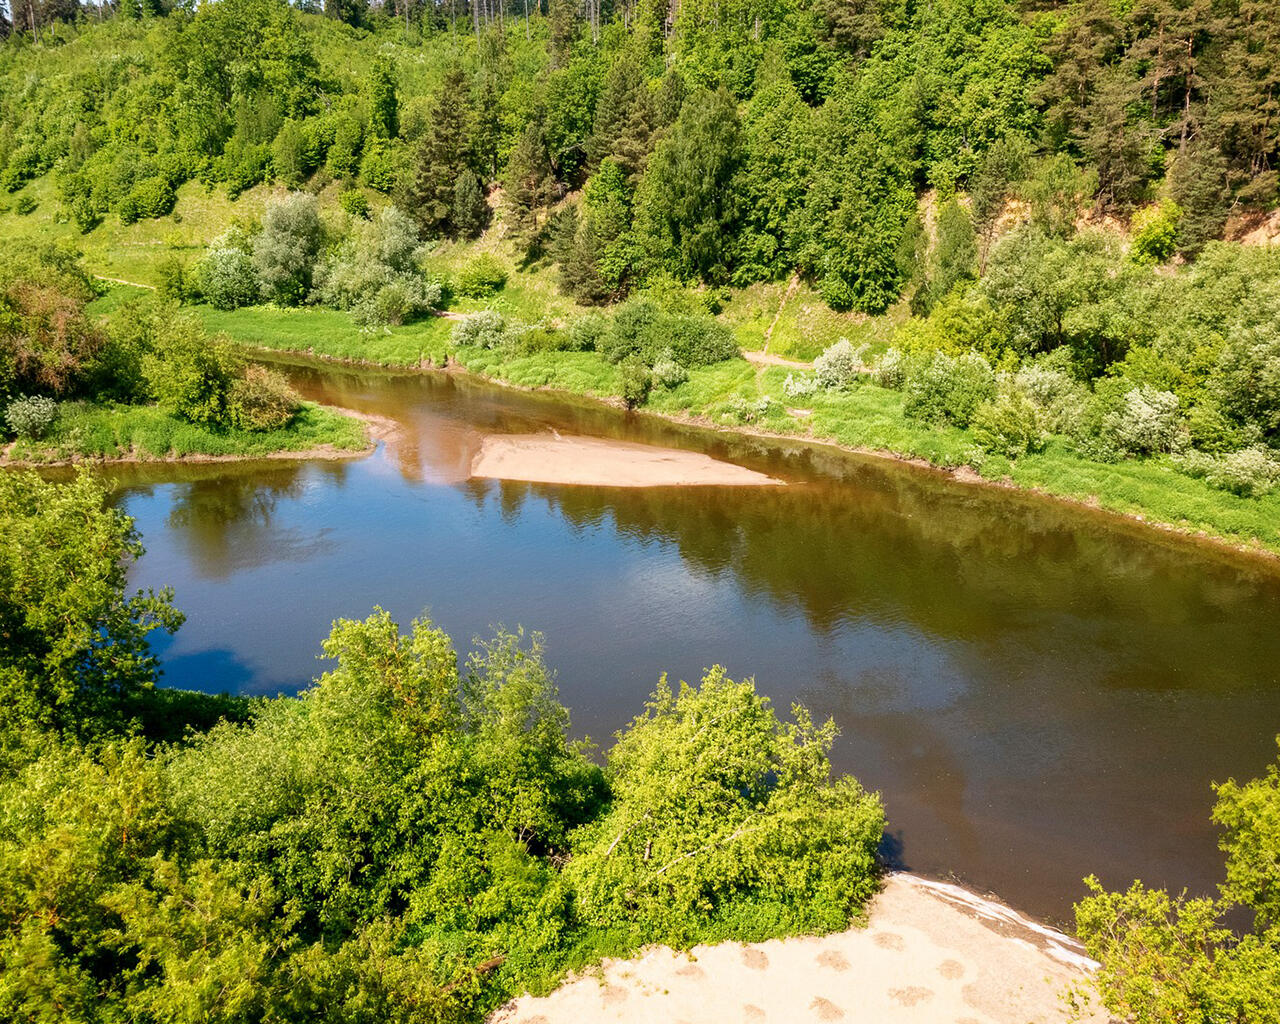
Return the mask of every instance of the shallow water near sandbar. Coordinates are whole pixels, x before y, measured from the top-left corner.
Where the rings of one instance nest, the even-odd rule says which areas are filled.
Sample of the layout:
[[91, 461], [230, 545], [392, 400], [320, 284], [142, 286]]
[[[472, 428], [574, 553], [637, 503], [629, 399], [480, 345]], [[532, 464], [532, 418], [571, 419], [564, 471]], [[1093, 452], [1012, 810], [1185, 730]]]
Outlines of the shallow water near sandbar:
[[[552, 396], [515, 392], [457, 376], [384, 374], [294, 365], [288, 371], [307, 396], [395, 421], [396, 429], [370, 458], [341, 462], [134, 466], [114, 470], [120, 505], [135, 518], [148, 551], [131, 573], [136, 586], [172, 585], [188, 621], [175, 638], [160, 643], [168, 685], [258, 694], [293, 693], [326, 667], [315, 659], [335, 617], [363, 617], [379, 604], [403, 622], [426, 613], [462, 646], [502, 625], [541, 631], [576, 733], [604, 741], [638, 712], [662, 671], [693, 681], [712, 663], [755, 678], [783, 713], [797, 700], [842, 728], [832, 761], [885, 795], [895, 857], [915, 871], [955, 877], [1049, 919], [1065, 921], [1089, 871], [1114, 887], [1134, 878], [1207, 892], [1220, 876], [1210, 782], [1258, 775], [1274, 755], [1280, 723], [1280, 567], [1096, 513], [1002, 490], [958, 483], [937, 472], [825, 448], [695, 430]], [[469, 465], [484, 435], [551, 431], [688, 448], [784, 479], [788, 487], [627, 489], [469, 480]]]

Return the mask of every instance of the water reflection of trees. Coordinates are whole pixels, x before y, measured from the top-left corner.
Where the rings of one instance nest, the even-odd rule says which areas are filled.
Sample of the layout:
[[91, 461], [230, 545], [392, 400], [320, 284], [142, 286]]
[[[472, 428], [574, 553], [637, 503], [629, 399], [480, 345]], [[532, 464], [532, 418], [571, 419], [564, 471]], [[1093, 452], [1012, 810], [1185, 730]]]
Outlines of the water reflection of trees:
[[501, 484], [496, 497], [505, 520], [517, 518], [524, 503], [535, 497], [558, 511], [576, 529], [591, 529], [610, 521], [622, 535], [676, 545], [686, 563], [713, 577], [731, 575], [742, 590], [803, 613], [817, 633], [830, 633], [852, 618], [913, 627], [943, 639], [1006, 645], [1013, 639], [1068, 645], [1112, 657], [1130, 685], [1161, 687], [1189, 678], [1230, 687], [1249, 675], [1250, 669], [1280, 660], [1280, 635], [1266, 625], [1280, 613], [1280, 577], [1265, 568], [1249, 567], [1102, 515], [996, 490], [960, 486], [906, 467], [845, 461], [842, 480], [824, 480], [782, 488], [688, 488], [630, 489]]
[[239, 570], [279, 561], [303, 561], [326, 547], [323, 531], [283, 525], [276, 520], [281, 501], [298, 499], [306, 488], [308, 475], [318, 473], [341, 481], [344, 468], [336, 464], [304, 465], [284, 463], [267, 467], [242, 468], [214, 475], [202, 474], [174, 485], [166, 524], [200, 576], [223, 580]]

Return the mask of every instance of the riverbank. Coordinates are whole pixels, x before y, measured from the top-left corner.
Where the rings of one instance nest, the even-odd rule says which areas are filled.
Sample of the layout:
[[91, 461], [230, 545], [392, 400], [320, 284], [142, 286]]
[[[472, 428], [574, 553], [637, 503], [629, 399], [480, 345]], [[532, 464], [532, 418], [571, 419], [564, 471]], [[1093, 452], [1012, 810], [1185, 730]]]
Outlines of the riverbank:
[[[1178, 472], [1167, 460], [1133, 460], [1107, 464], [1083, 458], [1057, 437], [1043, 451], [1014, 460], [980, 454], [970, 433], [954, 427], [936, 428], [904, 418], [901, 393], [865, 384], [850, 391], [813, 396], [805, 410], [789, 409], [781, 386], [790, 370], [781, 366], [756, 366], [744, 358], [693, 370], [688, 381], [675, 389], [658, 389], [639, 413], [683, 425], [763, 438], [820, 444], [850, 453], [900, 461], [942, 472], [961, 483], [1011, 489], [1109, 514], [1170, 534], [1272, 561], [1280, 556], [1280, 489], [1262, 497], [1240, 497]], [[219, 328], [251, 349], [359, 367], [407, 372], [442, 371], [469, 374], [506, 387], [529, 391], [558, 393], [622, 408], [616, 385], [617, 369], [593, 352], [540, 353], [532, 356], [507, 356], [495, 351], [445, 345], [429, 357], [404, 363], [344, 354], [328, 354], [324, 345], [289, 347], [291, 339], [301, 339], [300, 325], [307, 311], [291, 310], [280, 317], [290, 328], [289, 334], [258, 335], [250, 325], [261, 322], [261, 309], [238, 330], [235, 313], [219, 314]], [[770, 396], [765, 412], [744, 422], [739, 410]]]
[[269, 431], [219, 430], [181, 420], [153, 406], [109, 405], [67, 401], [60, 406], [58, 418], [46, 437], [36, 440], [17, 440], [0, 447], [0, 467], [46, 467], [93, 463], [180, 462], [221, 462], [266, 459], [343, 459], [361, 457], [374, 449], [371, 437], [381, 428], [367, 425], [363, 417], [312, 403], [305, 403], [287, 427]]
[[[597, 971], [569, 981], [545, 997], [517, 999], [492, 1016], [489, 1024], [573, 1024], [582, 1021], [640, 1024], [651, 1021], [683, 1021], [689, 1024], [721, 1024], [725, 1022], [875, 1021], [879, 1024], [962, 1022], [969, 1024], [1052, 1024], [1071, 1021], [1102, 1024], [1111, 1018], [1098, 1007], [1090, 976], [1093, 965], [1075, 940], [956, 886], [896, 872], [870, 904], [868, 926], [822, 937], [799, 937], [754, 944], [727, 943], [697, 947], [685, 954], [659, 946], [628, 960], [606, 960]], [[1078, 1012], [1074, 1012], [1068, 993], [1075, 991]]]

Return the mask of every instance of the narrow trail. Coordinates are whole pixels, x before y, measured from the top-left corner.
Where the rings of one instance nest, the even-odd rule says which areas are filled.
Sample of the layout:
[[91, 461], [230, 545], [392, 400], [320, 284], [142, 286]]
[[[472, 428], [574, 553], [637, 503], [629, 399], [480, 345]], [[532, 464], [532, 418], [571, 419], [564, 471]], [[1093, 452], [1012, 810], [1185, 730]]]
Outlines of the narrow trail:
[[798, 289], [800, 284], [799, 274], [793, 274], [771, 324], [764, 333], [765, 344], [761, 354], [766, 354], [774, 331], [785, 307]]
[[95, 279], [117, 284], [153, 291], [157, 290], [155, 286], [133, 281], [111, 277], [99, 274], [92, 274]]

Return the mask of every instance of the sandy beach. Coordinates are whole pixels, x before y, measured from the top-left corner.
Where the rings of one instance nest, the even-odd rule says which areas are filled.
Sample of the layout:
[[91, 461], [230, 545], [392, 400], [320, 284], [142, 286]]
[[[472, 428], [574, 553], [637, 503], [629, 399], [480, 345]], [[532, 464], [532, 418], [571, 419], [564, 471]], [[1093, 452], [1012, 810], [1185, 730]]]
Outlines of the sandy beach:
[[531, 435], [492, 435], [485, 438], [471, 464], [472, 477], [541, 483], [628, 487], [676, 486], [780, 486], [783, 482], [755, 471], [694, 452], [598, 438], [559, 435], [552, 433]]
[[888, 878], [883, 892], [872, 902], [869, 925], [826, 937], [785, 939], [749, 945], [733, 943], [697, 947], [686, 954], [658, 946], [629, 961], [607, 961], [599, 972], [570, 981], [546, 997], [517, 999], [490, 1017], [490, 1024], [797, 1024], [804, 1022], [867, 1021], [876, 1024], [1056, 1024], [1073, 1020], [1091, 1024], [1104, 1024], [1110, 1019], [1095, 998], [1073, 1017], [1065, 995], [1069, 988], [1089, 992], [1091, 964], [1075, 940], [958, 887], [899, 872]]

